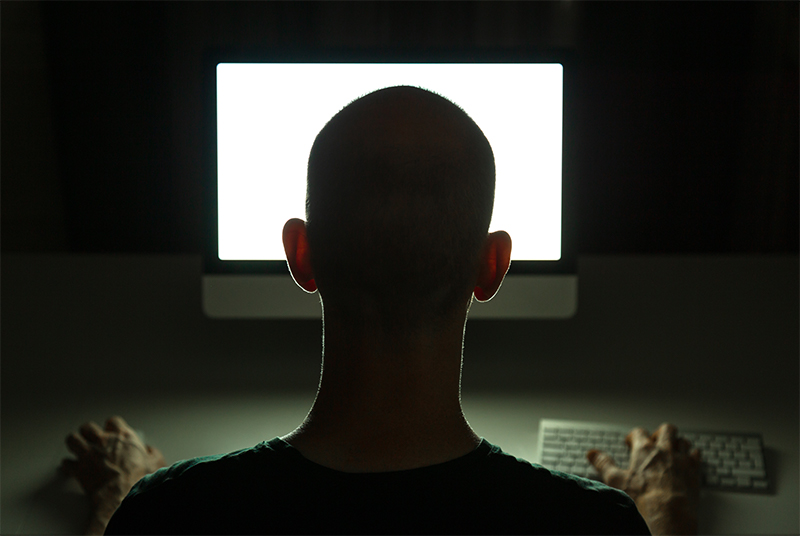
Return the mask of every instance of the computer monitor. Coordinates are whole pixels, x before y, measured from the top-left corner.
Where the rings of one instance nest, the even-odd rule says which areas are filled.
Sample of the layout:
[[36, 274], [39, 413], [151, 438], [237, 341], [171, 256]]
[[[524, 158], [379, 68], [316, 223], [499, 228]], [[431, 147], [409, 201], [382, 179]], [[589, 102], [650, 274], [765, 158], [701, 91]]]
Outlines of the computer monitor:
[[490, 231], [502, 229], [512, 236], [512, 264], [501, 290], [490, 302], [473, 304], [469, 318], [568, 318], [577, 309], [577, 277], [569, 227], [571, 212], [569, 168], [564, 157], [569, 121], [566, 87], [570, 78], [564, 58], [527, 51], [411, 52], [308, 52], [214, 54], [207, 60], [207, 190], [205, 211], [207, 239], [204, 258], [203, 307], [207, 316], [227, 318], [320, 318], [319, 296], [307, 294], [295, 285], [288, 272], [281, 239], [283, 225], [290, 217], [304, 218], [307, 159], [314, 139], [329, 119], [350, 102], [380, 88], [402, 85], [421, 87], [442, 95], [463, 108], [483, 130], [494, 151], [496, 166], [496, 195]]

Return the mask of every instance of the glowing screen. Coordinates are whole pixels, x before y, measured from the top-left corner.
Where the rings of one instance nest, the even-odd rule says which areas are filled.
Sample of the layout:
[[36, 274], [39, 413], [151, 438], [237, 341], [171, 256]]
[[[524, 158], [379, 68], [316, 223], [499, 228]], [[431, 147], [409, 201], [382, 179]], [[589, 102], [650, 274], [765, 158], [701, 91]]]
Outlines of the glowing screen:
[[305, 183], [308, 156], [315, 137], [331, 117], [356, 98], [385, 87], [411, 85], [434, 91], [462, 107], [484, 132], [494, 151], [496, 166], [496, 197], [490, 230], [505, 230], [513, 237], [512, 260], [559, 260], [561, 256], [562, 134], [563, 67], [559, 63], [446, 64], [221, 63], [217, 65], [217, 137], [219, 256], [221, 260], [285, 260], [281, 236], [284, 223], [292, 217], [305, 218]]

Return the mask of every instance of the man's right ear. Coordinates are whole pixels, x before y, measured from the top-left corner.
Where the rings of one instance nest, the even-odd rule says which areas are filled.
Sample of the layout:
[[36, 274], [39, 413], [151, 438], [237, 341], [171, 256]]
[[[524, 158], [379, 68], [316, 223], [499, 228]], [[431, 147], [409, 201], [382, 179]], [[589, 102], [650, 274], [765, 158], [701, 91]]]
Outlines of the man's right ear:
[[293, 218], [287, 221], [283, 229], [283, 242], [290, 273], [298, 286], [308, 293], [314, 293], [317, 289], [310, 260], [310, 251], [308, 243], [306, 225], [303, 220], [297, 218]]

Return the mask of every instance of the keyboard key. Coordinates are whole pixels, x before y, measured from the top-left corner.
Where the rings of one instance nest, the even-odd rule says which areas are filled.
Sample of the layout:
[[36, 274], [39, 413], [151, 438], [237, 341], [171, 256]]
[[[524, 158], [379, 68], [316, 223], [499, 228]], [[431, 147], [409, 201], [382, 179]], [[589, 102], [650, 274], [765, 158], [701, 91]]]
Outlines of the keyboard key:
[[542, 453], [542, 458], [552, 458], [557, 460], [561, 458], [563, 451], [554, 449], [544, 449]]
[[761, 469], [752, 469], [736, 468], [732, 468], [730, 474], [735, 477], [745, 477], [743, 476], [761, 478], [765, 477], [765, 472]]
[[571, 467], [570, 471], [568, 471], [569, 473], [574, 474], [578, 476], [585, 477], [588, 473], [587, 468], [582, 465], [576, 464]]

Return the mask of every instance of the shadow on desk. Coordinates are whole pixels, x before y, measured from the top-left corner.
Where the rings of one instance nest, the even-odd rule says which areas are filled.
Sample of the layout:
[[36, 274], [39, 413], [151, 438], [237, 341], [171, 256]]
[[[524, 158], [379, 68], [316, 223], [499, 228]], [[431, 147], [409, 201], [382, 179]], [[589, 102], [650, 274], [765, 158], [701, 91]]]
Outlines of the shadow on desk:
[[770, 487], [768, 491], [761, 493], [755, 493], [731, 491], [715, 491], [701, 490], [699, 509], [699, 534], [710, 534], [716, 532], [713, 528], [727, 525], [730, 519], [732, 508], [736, 508], [736, 503], [740, 500], [746, 501], [748, 497], [763, 496], [771, 497], [779, 493], [781, 489], [781, 454], [773, 448], [764, 447], [765, 464], [770, 481]]
[[773, 495], [777, 494], [780, 490], [781, 483], [779, 479], [781, 472], [781, 456], [779, 452], [771, 447], [765, 446], [764, 449], [764, 455], [766, 471], [769, 479], [770, 479], [770, 486], [767, 494]]
[[55, 467], [50, 477], [41, 481], [34, 491], [23, 497], [20, 507], [25, 513], [22, 523], [16, 530], [16, 534], [83, 534], [86, 528], [90, 512], [90, 508], [86, 497], [76, 480], [62, 473]]

